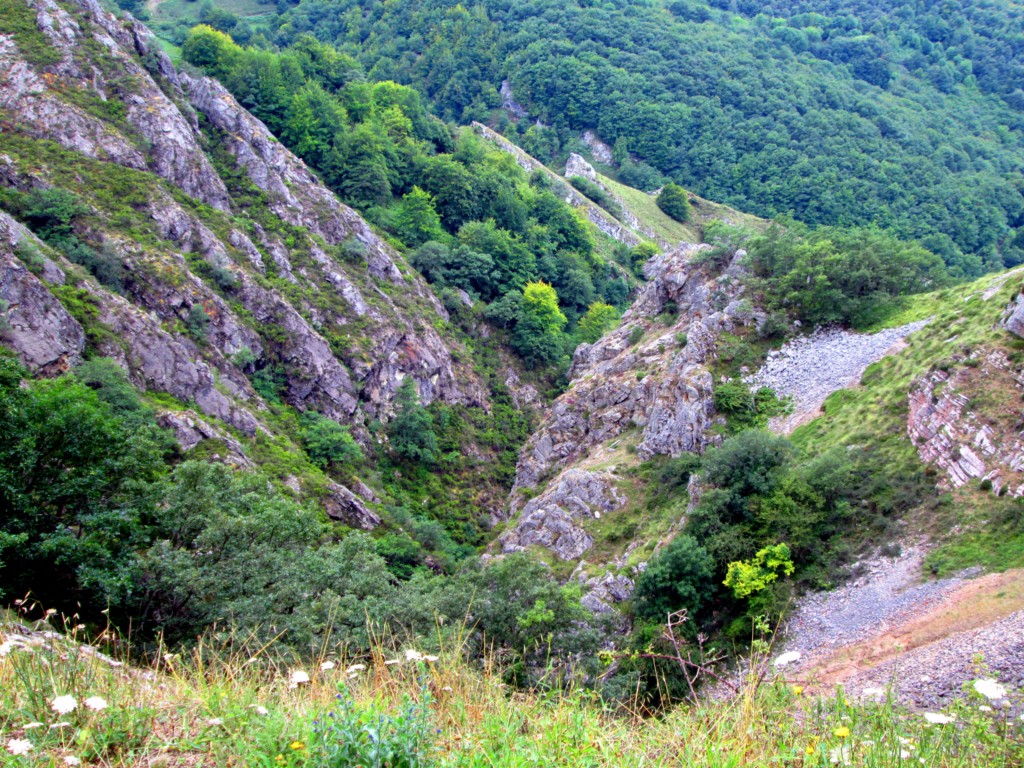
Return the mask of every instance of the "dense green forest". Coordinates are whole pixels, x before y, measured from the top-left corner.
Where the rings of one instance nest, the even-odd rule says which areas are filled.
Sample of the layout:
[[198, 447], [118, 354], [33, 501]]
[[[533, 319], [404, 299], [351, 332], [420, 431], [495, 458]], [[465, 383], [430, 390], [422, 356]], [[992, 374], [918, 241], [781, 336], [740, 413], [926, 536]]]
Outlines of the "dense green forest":
[[[944, 258], [956, 274], [968, 276], [1024, 260], [1021, 160], [1024, 94], [1020, 89], [1021, 10], [1010, 3], [878, 4], [836, 1], [810, 10], [798, 2], [667, 2], [485, 1], [468, 6], [438, 0], [358, 3], [352, 0], [304, 0], [271, 21], [269, 30], [230, 18], [214, 21], [252, 46], [287, 48], [309, 32], [359, 61], [372, 80], [394, 80], [418, 88], [450, 121], [490, 120], [537, 157], [552, 161], [579, 147], [579, 132], [590, 127], [616, 149], [617, 174], [629, 184], [653, 189], [668, 178], [707, 197], [768, 217], [785, 212], [811, 225], [874, 224], [923, 243]], [[532, 118], [514, 123], [500, 111], [499, 85], [506, 78]]]

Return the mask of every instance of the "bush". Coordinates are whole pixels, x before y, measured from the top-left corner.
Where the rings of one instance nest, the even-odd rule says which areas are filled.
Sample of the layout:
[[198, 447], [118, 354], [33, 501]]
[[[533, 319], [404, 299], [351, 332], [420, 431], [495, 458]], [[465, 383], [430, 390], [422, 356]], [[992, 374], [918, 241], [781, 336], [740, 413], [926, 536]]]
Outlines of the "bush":
[[686, 191], [681, 187], [670, 182], [664, 186], [656, 199], [657, 206], [667, 215], [677, 221], [683, 223], [688, 222], [692, 214], [692, 209]]
[[684, 609], [688, 611], [690, 618], [689, 627], [694, 627], [700, 610], [713, 593], [714, 562], [708, 553], [691, 535], [679, 535], [650, 561], [647, 568], [637, 581], [635, 593], [635, 612], [638, 617], [654, 621], [664, 621], [669, 613]]
[[315, 412], [307, 411], [301, 415], [300, 439], [307, 453], [314, 464], [323, 469], [331, 465], [355, 464], [362, 461], [363, 455], [358, 445], [351, 435], [348, 428]]

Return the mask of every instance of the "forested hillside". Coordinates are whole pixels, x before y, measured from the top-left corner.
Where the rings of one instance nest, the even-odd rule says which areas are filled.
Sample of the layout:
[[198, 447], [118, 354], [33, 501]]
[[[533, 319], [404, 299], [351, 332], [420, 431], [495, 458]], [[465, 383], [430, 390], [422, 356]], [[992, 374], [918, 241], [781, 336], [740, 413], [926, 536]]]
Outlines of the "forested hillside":
[[[514, 3], [501, 0], [459, 5], [443, 0], [364, 3], [351, 0], [304, 0], [251, 39], [254, 44], [290, 45], [309, 31], [360, 61], [373, 79], [394, 79], [420, 88], [449, 120], [491, 119], [536, 156], [552, 160], [577, 147], [580, 132], [589, 128], [614, 147], [619, 176], [635, 186], [657, 187], [667, 177], [705, 196], [766, 217], [788, 212], [807, 224], [876, 224], [924, 243], [967, 277], [1024, 260], [1021, 160], [1024, 95], [1019, 86], [1022, 20], [1015, 4], [833, 2], [811, 8], [796, 2], [706, 4], [692, 0], [599, 3], [553, 0]], [[512, 123], [497, 113], [504, 79], [531, 118]]]

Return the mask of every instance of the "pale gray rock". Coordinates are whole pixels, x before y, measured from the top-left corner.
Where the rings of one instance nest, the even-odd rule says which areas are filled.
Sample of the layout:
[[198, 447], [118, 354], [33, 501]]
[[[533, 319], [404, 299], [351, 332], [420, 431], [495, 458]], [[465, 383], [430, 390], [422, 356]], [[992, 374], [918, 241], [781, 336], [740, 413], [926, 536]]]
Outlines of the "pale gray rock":
[[598, 183], [598, 178], [595, 169], [582, 157], [575, 153], [570, 153], [567, 161], [564, 175], [568, 179], [575, 177], [582, 177], [594, 183]]
[[549, 549], [562, 560], [576, 560], [593, 545], [593, 537], [579, 524], [586, 519], [595, 519], [619, 509], [627, 501], [619, 492], [611, 475], [570, 468], [553, 481], [544, 493], [526, 503], [515, 526], [503, 535], [499, 541], [503, 552], [509, 553], [537, 545]]
[[218, 440], [224, 445], [225, 455], [214, 455], [215, 459], [239, 468], [251, 469], [256, 466], [247, 455], [242, 445], [228, 433], [212, 425], [192, 410], [183, 411], [165, 411], [157, 415], [157, 422], [160, 426], [171, 430], [181, 450], [186, 453], [204, 440]]
[[600, 576], [588, 577], [581, 572], [578, 577], [578, 581], [588, 589], [581, 599], [581, 605], [597, 614], [605, 614], [613, 612], [615, 604], [631, 599], [635, 586], [635, 581], [624, 575], [607, 571]]
[[605, 165], [612, 165], [614, 162], [614, 156], [612, 148], [607, 144], [600, 140], [594, 132], [590, 130], [585, 130], [582, 135], [582, 139], [584, 143], [589, 149], [594, 159], [598, 162]]
[[1019, 293], [1008, 306], [1001, 322], [1002, 327], [1017, 336], [1024, 337], [1024, 293]]
[[331, 481], [328, 487], [328, 493], [322, 502], [329, 517], [352, 527], [370, 530], [380, 525], [382, 521], [380, 517], [368, 507], [364, 499], [347, 488]]

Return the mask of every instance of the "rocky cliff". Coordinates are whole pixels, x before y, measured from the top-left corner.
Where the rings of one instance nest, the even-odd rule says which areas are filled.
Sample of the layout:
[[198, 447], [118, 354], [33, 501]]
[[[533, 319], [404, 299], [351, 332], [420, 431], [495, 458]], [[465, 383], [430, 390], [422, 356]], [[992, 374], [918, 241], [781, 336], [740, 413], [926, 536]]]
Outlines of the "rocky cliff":
[[[92, 0], [61, 4], [48, 0], [29, 0], [0, 43], [0, 189], [23, 193], [55, 187], [72, 191], [89, 210], [74, 234], [109, 261], [120, 276], [116, 285], [102, 282], [47, 247], [5, 213], [0, 214], [0, 298], [7, 306], [1, 338], [33, 372], [48, 376], [63, 372], [91, 353], [114, 358], [142, 390], [167, 394], [192, 408], [188, 416], [170, 420], [185, 449], [202, 439], [225, 438], [224, 427], [249, 437], [268, 430], [265, 401], [250, 383], [254, 370], [274, 371], [283, 401], [349, 425], [365, 441], [365, 423], [389, 415], [396, 392], [407, 377], [415, 381], [421, 401], [487, 407], [486, 391], [458, 345], [442, 335], [448, 316], [426, 283], [405, 261], [214, 80], [178, 73], [146, 28], [131, 18], [117, 18]], [[336, 489], [337, 507], [353, 508], [354, 501]], [[238, 462], [246, 462], [241, 444], [234, 444]], [[360, 510], [360, 525], [372, 521]]]

